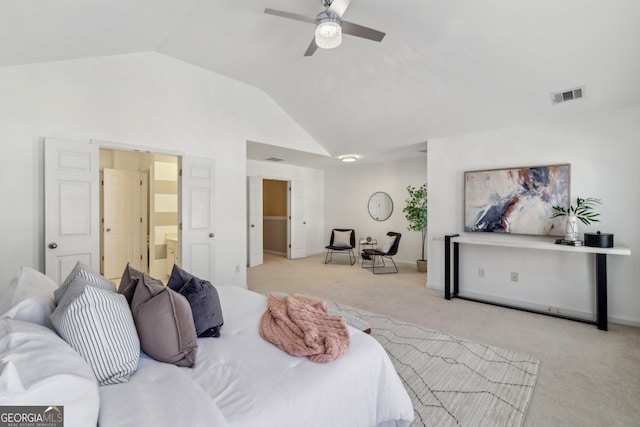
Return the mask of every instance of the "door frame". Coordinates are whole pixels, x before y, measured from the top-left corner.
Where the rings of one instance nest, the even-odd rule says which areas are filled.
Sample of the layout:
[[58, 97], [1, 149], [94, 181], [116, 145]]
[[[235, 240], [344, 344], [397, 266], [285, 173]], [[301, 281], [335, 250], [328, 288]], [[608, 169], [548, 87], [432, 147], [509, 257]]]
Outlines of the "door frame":
[[[282, 181], [287, 182], [287, 243], [287, 252], [285, 256], [289, 259], [291, 259], [291, 242], [290, 221], [289, 217], [291, 210], [291, 200], [289, 186], [292, 181], [299, 181], [304, 182], [304, 180], [298, 179], [265, 175], [257, 174], [259, 175], [255, 175], [247, 176], [247, 182], [252, 176], [264, 180], [269, 180]], [[247, 231], [247, 267], [249, 265], [249, 232]], [[248, 216], [249, 206], [247, 206], [247, 229], [250, 225]], [[249, 201], [248, 186], [247, 187], [247, 201]], [[264, 193], [262, 196], [262, 201], [264, 201]], [[264, 252], [264, 245], [263, 250]]]
[[[96, 139], [90, 139], [91, 144], [97, 145], [98, 149], [108, 149], [131, 152], [152, 154], [173, 156], [178, 158], [177, 167], [181, 168], [181, 160], [186, 154], [180, 151], [169, 150], [152, 147], [135, 145]], [[149, 212], [146, 205], [141, 211], [143, 222], [141, 225], [143, 231], [144, 243], [141, 249], [143, 256], [142, 264], [145, 271], [151, 273], [150, 257], [148, 251], [149, 245], [146, 238], [146, 229], [152, 225], [149, 219]], [[141, 197], [141, 202], [148, 203], [151, 196], [150, 186], [150, 169], [139, 170], [141, 178], [144, 182]], [[101, 222], [100, 239], [100, 261], [100, 271], [103, 271], [102, 250], [103, 231]], [[99, 222], [103, 218], [102, 193], [102, 186], [100, 186], [101, 195], [100, 210], [100, 215]], [[178, 209], [178, 230], [180, 227], [180, 213], [182, 208], [180, 204], [180, 198], [179, 196]], [[178, 185], [178, 194], [180, 194], [180, 185]], [[180, 232], [178, 232], [178, 238], [180, 244]], [[102, 178], [102, 172], [100, 172]]]

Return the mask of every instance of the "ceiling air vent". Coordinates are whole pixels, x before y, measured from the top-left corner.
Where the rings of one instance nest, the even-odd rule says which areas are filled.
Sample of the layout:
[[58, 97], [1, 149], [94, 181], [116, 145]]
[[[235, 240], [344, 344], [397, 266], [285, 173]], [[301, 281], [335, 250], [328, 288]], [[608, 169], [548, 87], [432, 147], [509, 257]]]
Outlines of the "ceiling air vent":
[[556, 104], [572, 100], [579, 99], [584, 97], [584, 86], [576, 88], [559, 92], [551, 93], [552, 104]]
[[279, 158], [273, 157], [271, 157], [266, 159], [268, 161], [279, 162], [284, 160]]

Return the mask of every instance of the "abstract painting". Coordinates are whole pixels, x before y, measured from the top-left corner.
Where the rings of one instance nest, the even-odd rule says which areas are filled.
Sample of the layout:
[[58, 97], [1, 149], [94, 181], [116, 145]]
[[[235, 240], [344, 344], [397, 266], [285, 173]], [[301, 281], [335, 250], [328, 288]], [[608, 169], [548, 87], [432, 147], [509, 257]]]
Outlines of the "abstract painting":
[[532, 235], [563, 236], [566, 218], [562, 217], [551, 219], [553, 212], [552, 207], [558, 205], [568, 208], [570, 199], [570, 164], [513, 168], [465, 172], [465, 231], [480, 232], [491, 232]]

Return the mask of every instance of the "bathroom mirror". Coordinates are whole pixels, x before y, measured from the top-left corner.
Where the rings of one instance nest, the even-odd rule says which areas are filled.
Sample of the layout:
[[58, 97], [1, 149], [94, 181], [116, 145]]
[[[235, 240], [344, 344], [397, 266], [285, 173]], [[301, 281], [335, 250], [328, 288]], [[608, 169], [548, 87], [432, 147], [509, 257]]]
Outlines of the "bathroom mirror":
[[368, 211], [371, 217], [377, 221], [384, 221], [388, 219], [391, 215], [393, 211], [393, 203], [391, 197], [387, 194], [383, 192], [376, 192], [369, 198], [368, 207]]

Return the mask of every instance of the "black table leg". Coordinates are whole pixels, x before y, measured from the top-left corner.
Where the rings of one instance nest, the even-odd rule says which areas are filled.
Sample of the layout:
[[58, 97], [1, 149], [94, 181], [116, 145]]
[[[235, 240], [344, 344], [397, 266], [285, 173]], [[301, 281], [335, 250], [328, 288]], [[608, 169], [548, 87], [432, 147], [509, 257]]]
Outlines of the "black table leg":
[[606, 254], [596, 253], [596, 305], [597, 319], [596, 323], [599, 330], [608, 330], [607, 294], [607, 277], [606, 258]]
[[457, 298], [459, 291], [459, 243], [454, 242], [454, 252], [453, 256], [454, 260], [453, 285], [454, 287], [453, 296]]
[[[445, 278], [444, 276], [445, 299], [450, 300], [451, 298], [451, 239], [458, 236], [458, 233], [453, 235], [445, 235]], [[458, 292], [458, 243], [454, 243], [454, 296], [456, 296]]]
[[451, 236], [446, 235], [445, 238], [445, 268], [444, 275], [445, 273], [444, 282], [444, 294], [446, 301], [451, 299], [450, 281], [451, 283]]

